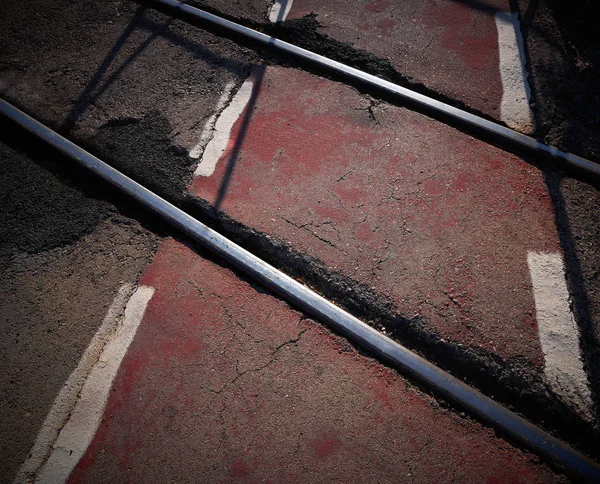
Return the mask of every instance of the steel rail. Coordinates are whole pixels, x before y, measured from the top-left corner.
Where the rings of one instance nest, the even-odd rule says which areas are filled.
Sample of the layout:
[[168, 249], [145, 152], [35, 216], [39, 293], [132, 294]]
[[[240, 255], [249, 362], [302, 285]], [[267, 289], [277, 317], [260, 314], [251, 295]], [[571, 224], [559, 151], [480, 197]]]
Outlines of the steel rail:
[[236, 33], [273, 48], [287, 53], [344, 76], [361, 82], [391, 94], [410, 101], [426, 109], [435, 111], [485, 132], [534, 153], [541, 154], [565, 162], [575, 168], [600, 176], [600, 164], [591, 161], [571, 153], [565, 152], [507, 127], [434, 99], [373, 75], [260, 32], [191, 6], [177, 0], [145, 0], [150, 4], [158, 4], [192, 17], [211, 23], [219, 27]]
[[226, 238], [167, 201], [31, 117], [4, 100], [0, 98], [0, 113], [85, 167], [165, 220], [196, 242], [207, 248], [311, 316], [321, 321], [415, 380], [429, 388], [439, 395], [506, 434], [534, 452], [573, 474], [591, 481], [600, 482], [600, 466], [585, 456], [531, 423], [374, 329], [305, 286]]

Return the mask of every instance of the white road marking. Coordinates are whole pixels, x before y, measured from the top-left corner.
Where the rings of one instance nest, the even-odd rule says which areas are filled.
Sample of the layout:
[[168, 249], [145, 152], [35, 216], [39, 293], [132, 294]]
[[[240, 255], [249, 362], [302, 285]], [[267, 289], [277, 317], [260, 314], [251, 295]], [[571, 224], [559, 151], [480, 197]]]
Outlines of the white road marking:
[[229, 104], [221, 113], [218, 117], [214, 126], [214, 134], [206, 146], [202, 155], [201, 160], [194, 173], [194, 176], [209, 176], [213, 174], [218, 161], [227, 147], [233, 126], [244, 110], [251, 97], [253, 88], [253, 80], [247, 79], [242, 85]]
[[218, 102], [214, 112], [206, 122], [198, 142], [189, 152], [189, 156], [194, 159], [200, 158], [207, 144], [213, 136], [216, 122], [220, 114], [226, 107], [235, 86], [235, 82], [229, 82], [226, 86]]
[[500, 117], [509, 127], [527, 134], [532, 133], [535, 125], [534, 117], [529, 104], [530, 98], [530, 89], [527, 78], [527, 73], [525, 64], [526, 58], [517, 14], [509, 12], [500, 12], [495, 15], [496, 24], [498, 35], [499, 57], [499, 64], [503, 93], [500, 110]]
[[532, 282], [540, 341], [545, 360], [545, 378], [555, 393], [568, 405], [588, 420], [592, 421], [592, 400], [587, 377], [581, 359], [578, 328], [570, 308], [569, 295], [565, 278], [563, 260], [559, 253], [547, 253], [529, 252], [527, 258]]
[[274, 23], [285, 20], [292, 6], [293, 0], [276, 0], [273, 4], [269, 13], [269, 20]]
[[112, 383], [122, 360], [135, 334], [154, 291], [153, 287], [141, 286], [132, 294], [133, 288], [129, 283], [121, 287], [100, 327], [96, 333], [77, 366], [57, 396], [50, 411], [43, 424], [28, 458], [22, 466], [15, 479], [15, 483], [64, 483], [87, 449], [101, 421]]

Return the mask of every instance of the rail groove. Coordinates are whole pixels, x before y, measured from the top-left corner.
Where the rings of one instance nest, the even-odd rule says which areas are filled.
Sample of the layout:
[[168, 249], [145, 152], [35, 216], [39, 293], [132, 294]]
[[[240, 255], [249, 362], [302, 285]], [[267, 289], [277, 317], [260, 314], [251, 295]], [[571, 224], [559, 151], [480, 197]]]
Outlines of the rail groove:
[[422, 108], [445, 116], [453, 120], [481, 131], [495, 138], [532, 153], [549, 157], [577, 169], [600, 177], [600, 164], [571, 153], [566, 152], [502, 125], [414, 91], [342, 63], [229, 20], [191, 6], [177, 0], [145, 0], [148, 4], [203, 21], [291, 55], [347, 78], [375, 88], [404, 100], [407, 100]]
[[302, 284], [257, 257], [112, 167], [0, 98], [0, 113], [100, 177], [153, 212], [192, 239], [205, 247], [309, 315], [326, 324], [411, 378], [430, 389], [435, 393], [516, 441], [564, 471], [577, 478], [592, 482], [600, 482], [600, 465], [531, 423], [369, 326]]

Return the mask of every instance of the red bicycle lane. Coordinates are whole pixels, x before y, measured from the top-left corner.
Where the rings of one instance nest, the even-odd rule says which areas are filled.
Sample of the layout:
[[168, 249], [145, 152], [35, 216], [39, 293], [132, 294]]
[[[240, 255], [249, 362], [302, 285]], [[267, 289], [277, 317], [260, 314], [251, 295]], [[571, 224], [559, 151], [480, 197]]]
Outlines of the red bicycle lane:
[[510, 12], [509, 2], [504, 0], [485, 2], [470, 2], [449, 0], [433, 1], [405, 0], [398, 2], [387, 0], [334, 0], [326, 3], [313, 0], [294, 0], [287, 19], [297, 19], [314, 13], [321, 27], [320, 31], [340, 41], [346, 42], [386, 60], [400, 73], [432, 90], [461, 101], [467, 105], [497, 119], [501, 119], [501, 103], [503, 95], [503, 88], [499, 65], [500, 57], [495, 14], [501, 12]]
[[530, 251], [559, 252], [559, 247], [552, 208], [540, 171], [515, 156], [421, 115], [396, 106], [375, 102], [351, 88], [292, 69], [269, 67], [265, 73], [250, 114], [243, 114], [234, 127], [227, 147], [211, 176], [195, 178], [190, 191], [211, 203], [223, 196], [220, 210], [247, 226], [279, 239], [294, 249], [391, 299], [402, 316], [421, 320], [433, 334], [456, 343], [485, 350], [539, 371], [542, 363], [527, 256]]
[[517, 449], [495, 436], [493, 431], [438, 405], [433, 399], [417, 390], [394, 372], [358, 352], [346, 342], [283, 303], [173, 239], [164, 242], [140, 283], [156, 289], [140, 326], [115, 378], [103, 419], [91, 445], [71, 475], [69, 482], [321, 482], [335, 480], [347, 482], [391, 482], [395, 481], [436, 482], [556, 482], [557, 476], [530, 454]]

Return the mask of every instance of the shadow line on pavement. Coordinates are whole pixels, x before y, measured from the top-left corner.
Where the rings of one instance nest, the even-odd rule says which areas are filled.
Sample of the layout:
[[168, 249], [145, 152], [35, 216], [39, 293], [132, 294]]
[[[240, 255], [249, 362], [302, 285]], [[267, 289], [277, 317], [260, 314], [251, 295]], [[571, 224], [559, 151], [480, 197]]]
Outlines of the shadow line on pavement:
[[261, 65], [253, 70], [251, 77], [254, 79], [252, 93], [243, 114], [242, 123], [238, 134], [235, 139], [235, 143], [227, 162], [226, 169], [222, 179], [217, 196], [214, 203], [214, 209], [218, 211], [221, 207], [228, 190], [235, 167], [239, 161], [240, 153], [246, 137], [248, 129], [261, 87], [266, 69], [266, 65]]
[[96, 71], [86, 85], [83, 91], [73, 105], [71, 110], [61, 125], [58, 131], [70, 132], [90, 104], [99, 97], [134, 58], [154, 39], [152, 35], [126, 59], [120, 67], [112, 74], [98, 91], [94, 92], [96, 88], [101, 82], [103, 77], [131, 35], [136, 29], [138, 24], [142, 19], [146, 8], [142, 6], [137, 9], [133, 17], [108, 54], [101, 63]]
[[[578, 256], [573, 224], [567, 212], [567, 202], [565, 198], [563, 182], [566, 175], [560, 171], [548, 170], [540, 167], [545, 185], [548, 191], [552, 205], [560, 246], [564, 254], [566, 277], [569, 294], [572, 300], [572, 310], [580, 336], [579, 340], [585, 372], [589, 382], [593, 405], [592, 411], [596, 417], [600, 416], [600, 373], [597, 374], [591, 370], [600, 359], [600, 352], [594, 334], [594, 321], [590, 310], [591, 302], [586, 287], [586, 281], [582, 264]], [[540, 0], [530, 0], [522, 12], [521, 27], [524, 53], [527, 64], [531, 64], [531, 56], [528, 39], [531, 34], [542, 38], [549, 46], [560, 49], [555, 40], [540, 28], [535, 25], [534, 20], [539, 10]], [[535, 110], [538, 137], [545, 135], [543, 126], [548, 124], [546, 110], [539, 108]], [[535, 82], [529, 81], [533, 97], [532, 102], [544, 97], [542, 92], [536, 92], [537, 86]], [[573, 173], [573, 177], [597, 187], [597, 183]], [[510, 0], [511, 8], [515, 13], [521, 11], [516, 0]], [[572, 127], [570, 122], [566, 128], [565, 138], [568, 139]], [[529, 68], [530, 76], [534, 75]]]
[[[168, 30], [175, 18], [170, 17], [162, 25], [144, 17], [146, 7], [140, 6], [129, 23], [99, 66], [86, 85], [58, 130], [65, 133], [70, 132], [87, 109], [92, 104], [112, 85], [125, 70], [155, 39], [159, 37], [187, 50], [197, 57], [212, 64], [216, 64], [232, 72], [239, 72], [244, 69], [246, 65], [234, 60], [223, 57], [218, 54], [195, 42], [189, 40], [176, 33]], [[105, 75], [135, 30], [149, 31], [149, 36], [139, 44], [131, 54], [103, 81]]]

